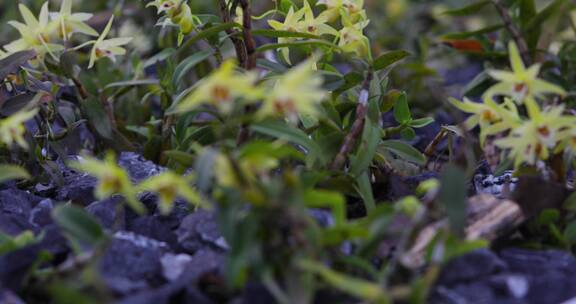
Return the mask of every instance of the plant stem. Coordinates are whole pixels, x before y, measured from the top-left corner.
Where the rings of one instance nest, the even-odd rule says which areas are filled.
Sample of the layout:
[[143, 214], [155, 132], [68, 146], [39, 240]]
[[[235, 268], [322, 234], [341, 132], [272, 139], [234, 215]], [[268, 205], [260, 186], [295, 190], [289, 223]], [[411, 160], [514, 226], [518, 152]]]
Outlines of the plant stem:
[[339, 170], [345, 162], [349, 154], [353, 149], [357, 139], [361, 136], [364, 126], [367, 114], [370, 84], [373, 76], [371, 70], [369, 70], [365, 79], [359, 96], [355, 120], [349, 132], [345, 138], [340, 150], [331, 165], [331, 170]]
[[[234, 46], [238, 60], [240, 65], [245, 66], [246, 58], [247, 57], [246, 52], [246, 48], [243, 41], [235, 36], [235, 31], [232, 29], [227, 29], [226, 32], [230, 38]], [[230, 11], [227, 4], [225, 0], [219, 0], [219, 5], [222, 21], [225, 23], [231, 23], [231, 16]]]
[[501, 17], [503, 21], [505, 26], [517, 45], [521, 56], [523, 60], [526, 65], [531, 65], [532, 62], [527, 42], [516, 25], [513, 22], [512, 18], [508, 12], [506, 7], [503, 5], [502, 0], [493, 0], [492, 2]]
[[[249, 0], [239, 0], [238, 4], [239, 4], [242, 9], [243, 13], [242, 29], [243, 37], [244, 44], [246, 52], [246, 59], [243, 66], [247, 70], [252, 70], [256, 68], [256, 49], [255, 42], [254, 38], [252, 34], [252, 16], [250, 4]], [[243, 123], [240, 128], [240, 130], [236, 140], [237, 146], [240, 146], [246, 142], [250, 137], [250, 131], [247, 124]], [[245, 107], [245, 113], [250, 113], [254, 112], [254, 108], [249, 105]], [[236, 4], [231, 7], [235, 10]]]

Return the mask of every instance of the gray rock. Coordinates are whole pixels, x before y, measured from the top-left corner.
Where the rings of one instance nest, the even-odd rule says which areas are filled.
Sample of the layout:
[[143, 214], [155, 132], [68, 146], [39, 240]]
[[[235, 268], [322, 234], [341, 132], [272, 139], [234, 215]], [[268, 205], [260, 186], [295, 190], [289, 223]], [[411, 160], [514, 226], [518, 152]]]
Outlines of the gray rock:
[[188, 253], [193, 254], [202, 249], [208, 246], [214, 249], [227, 250], [228, 246], [221, 233], [220, 233], [214, 212], [203, 210], [199, 210], [184, 218], [180, 226], [176, 232], [179, 245]]
[[140, 290], [158, 285], [163, 281], [162, 276], [162, 268], [160, 260], [165, 246], [156, 241], [140, 236], [124, 232], [114, 234], [114, 238], [101, 259], [99, 263], [99, 269], [107, 286], [117, 294], [125, 295]]
[[29, 222], [33, 225], [37, 227], [43, 227], [52, 223], [53, 223], [51, 216], [51, 212], [54, 207], [54, 202], [50, 199], [45, 199], [41, 201], [30, 211]]
[[99, 201], [96, 201], [87, 206], [85, 209], [88, 213], [95, 217], [102, 227], [109, 229], [125, 229], [125, 217], [123, 216], [118, 217], [118, 204], [122, 204], [124, 201], [124, 199], [120, 197], [116, 196], [111, 198]]
[[495, 274], [506, 270], [507, 266], [498, 256], [488, 249], [481, 249], [456, 258], [449, 262], [443, 269], [438, 279], [438, 284], [445, 286], [452, 286], [464, 282], [468, 282], [477, 281], [492, 274]]

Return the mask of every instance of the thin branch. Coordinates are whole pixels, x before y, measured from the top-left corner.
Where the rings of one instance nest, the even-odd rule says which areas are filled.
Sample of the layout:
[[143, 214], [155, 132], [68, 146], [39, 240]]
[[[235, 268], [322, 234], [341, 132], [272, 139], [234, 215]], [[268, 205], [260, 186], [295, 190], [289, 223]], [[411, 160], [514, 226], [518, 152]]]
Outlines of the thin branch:
[[242, 23], [243, 32], [244, 44], [246, 48], [247, 59], [245, 69], [250, 70], [256, 68], [256, 49], [255, 42], [254, 38], [252, 34], [252, 13], [250, 4], [250, 0], [240, 0], [239, 3], [242, 9], [243, 13], [243, 25]]
[[[228, 29], [226, 32], [230, 38], [234, 46], [238, 60], [240, 65], [245, 66], [247, 54], [246, 56], [246, 48], [243, 41], [235, 36], [235, 31], [232, 29]], [[228, 23], [232, 22], [231, 17], [230, 11], [226, 2], [226, 0], [218, 0], [219, 4], [220, 12], [223, 23]]]
[[523, 60], [526, 65], [531, 65], [532, 61], [529, 50], [528, 45], [525, 39], [518, 28], [513, 22], [512, 18], [508, 12], [506, 7], [502, 4], [502, 0], [493, 0], [492, 2], [496, 9], [500, 15], [503, 21], [505, 26], [510, 34], [517, 45], [521, 56]]
[[363, 130], [367, 114], [370, 84], [373, 76], [372, 71], [368, 71], [368, 73], [361, 89], [356, 110], [356, 115], [355, 120], [349, 132], [345, 138], [340, 150], [330, 167], [334, 170], [338, 170], [342, 167], [351, 151], [354, 147], [357, 139], [360, 138]]
[[[255, 42], [254, 38], [252, 34], [252, 14], [249, 0], [240, 0], [234, 3], [231, 10], [235, 11], [236, 5], [239, 4], [242, 9], [243, 13], [242, 27], [243, 39], [247, 57], [244, 63], [244, 68], [247, 70], [252, 70], [256, 68], [256, 49]], [[237, 146], [240, 146], [246, 142], [250, 137], [250, 131], [248, 125], [244, 123], [241, 126], [236, 140]], [[245, 107], [245, 112], [248, 113], [254, 112], [254, 108], [249, 105]]]

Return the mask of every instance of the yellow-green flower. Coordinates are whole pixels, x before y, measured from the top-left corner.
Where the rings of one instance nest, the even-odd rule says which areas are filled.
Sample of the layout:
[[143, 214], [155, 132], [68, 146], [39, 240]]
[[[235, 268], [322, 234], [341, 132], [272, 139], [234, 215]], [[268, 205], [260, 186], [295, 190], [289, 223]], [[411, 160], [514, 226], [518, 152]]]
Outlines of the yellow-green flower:
[[52, 18], [58, 27], [58, 34], [65, 40], [69, 40], [73, 33], [82, 33], [91, 36], [98, 36], [98, 32], [84, 22], [88, 20], [92, 17], [92, 14], [86, 13], [72, 13], [72, 0], [62, 0], [61, 7], [59, 12], [52, 15]]
[[195, 26], [194, 22], [200, 23], [197, 17], [193, 15], [190, 7], [185, 1], [181, 0], [155, 0], [145, 5], [148, 7], [152, 6], [157, 8], [157, 14], [166, 14], [167, 17], [164, 24], [174, 24], [178, 26], [180, 30], [178, 41], [180, 45], [183, 40], [184, 36], [190, 33], [194, 30]]
[[63, 49], [63, 46], [56, 44], [50, 44], [51, 37], [57, 25], [49, 20], [48, 1], [42, 6], [38, 20], [25, 5], [19, 3], [19, 10], [24, 21], [24, 23], [16, 21], [10, 21], [7, 23], [17, 29], [21, 36], [21, 38], [10, 43], [5, 46], [5, 50], [11, 53], [30, 49], [34, 49], [40, 57], [47, 52], [51, 53], [51, 52]]
[[352, 22], [349, 16], [345, 15], [342, 15], [342, 20], [344, 27], [340, 30], [339, 35], [339, 41], [338, 45], [343, 52], [349, 53], [353, 53], [360, 57], [364, 58], [371, 59], [370, 41], [363, 33], [364, 28], [369, 24], [369, 20], [366, 20], [355, 23]]
[[[316, 18], [308, 1], [306, 0], [302, 8], [295, 12], [293, 7], [290, 8], [283, 22], [281, 22], [274, 20], [269, 20], [268, 23], [273, 29], [278, 30], [293, 32], [306, 33], [320, 36], [321, 35], [329, 35], [338, 36], [338, 32], [333, 28], [325, 23], [328, 21], [326, 16], [320, 16]], [[297, 38], [289, 37], [278, 38], [278, 43], [289, 43], [298, 40]], [[285, 60], [290, 64], [289, 52], [289, 48], [285, 47], [280, 50]]]
[[227, 60], [215, 71], [210, 75], [200, 81], [195, 89], [178, 105], [177, 110], [179, 112], [189, 111], [196, 108], [200, 105], [206, 103], [214, 106], [223, 113], [228, 114], [234, 108], [236, 100], [241, 98], [246, 101], [252, 101], [261, 97], [261, 91], [254, 86], [258, 76], [252, 72], [238, 72], [236, 69], [237, 65], [235, 61], [231, 60]]
[[464, 123], [465, 128], [470, 130], [480, 125], [480, 142], [482, 146], [487, 136], [497, 134], [518, 126], [521, 121], [516, 106], [510, 99], [506, 99], [504, 104], [500, 105], [494, 102], [492, 98], [484, 98], [483, 103], [479, 103], [473, 102], [466, 98], [462, 102], [453, 98], [449, 98], [449, 102], [458, 109], [466, 113], [472, 114]]
[[528, 98], [537, 98], [548, 93], [552, 94], [565, 95], [565, 91], [560, 87], [538, 78], [540, 70], [540, 64], [536, 64], [526, 68], [521, 58], [517, 47], [514, 42], [509, 42], [509, 53], [512, 72], [497, 70], [491, 70], [487, 72], [499, 82], [486, 91], [485, 96], [491, 97], [495, 95], [503, 95], [512, 97], [517, 103], [522, 103]]
[[158, 206], [162, 214], [167, 214], [171, 212], [175, 200], [179, 197], [184, 199], [198, 207], [202, 202], [199, 194], [191, 187], [189, 177], [188, 179], [169, 171], [168, 171], [149, 178], [138, 185], [139, 191], [150, 191], [158, 194], [159, 202]]
[[245, 157], [238, 160], [238, 168], [240, 172], [237, 172], [232, 164], [231, 160], [224, 155], [221, 154], [217, 156], [215, 163], [215, 175], [218, 185], [222, 187], [246, 187], [257, 181], [265, 180], [265, 177], [270, 171], [278, 166], [278, 160], [272, 157], [263, 154], [251, 157]]
[[122, 46], [127, 44], [133, 39], [129, 37], [105, 39], [109, 33], [111, 29], [114, 18], [112, 15], [104, 30], [101, 34], [97, 40], [89, 41], [75, 48], [78, 49], [88, 45], [93, 45], [91, 52], [89, 64], [88, 68], [92, 68], [97, 60], [105, 57], [109, 58], [114, 61], [116, 56], [120, 55], [124, 55], [126, 51]]
[[352, 21], [356, 22], [362, 19], [365, 19], [365, 11], [363, 10], [364, 4], [364, 0], [319, 0], [316, 5], [325, 5], [326, 9], [321, 14], [321, 16], [325, 16], [327, 20], [331, 22], [336, 20], [340, 16], [344, 14], [350, 16]]
[[6, 118], [0, 120], [0, 139], [3, 143], [7, 145], [11, 145], [15, 143], [24, 149], [28, 149], [28, 145], [23, 136], [26, 131], [24, 124], [27, 121], [31, 119], [38, 113], [38, 109], [31, 110], [22, 110], [13, 114]]
[[549, 150], [555, 147], [561, 140], [561, 131], [570, 128], [571, 119], [567, 116], [562, 115], [564, 108], [563, 106], [556, 106], [544, 111], [537, 111], [535, 116], [530, 117], [530, 119], [525, 121], [520, 125], [512, 129], [510, 133], [507, 137], [496, 140], [495, 143], [498, 147], [509, 151], [509, 155], [515, 160], [515, 166], [525, 163], [533, 165], [539, 160], [547, 160], [550, 154]]
[[142, 214], [146, 212], [144, 205], [136, 199], [136, 191], [127, 172], [117, 164], [114, 154], [110, 152], [108, 153], [103, 161], [91, 157], [87, 157], [82, 161], [71, 163], [70, 166], [79, 170], [87, 173], [97, 178], [98, 182], [94, 192], [96, 197], [99, 199], [105, 199], [116, 194], [122, 195], [130, 206], [137, 212]]
[[327, 93], [322, 87], [323, 81], [322, 77], [314, 70], [314, 61], [308, 60], [293, 68], [280, 77], [276, 82], [274, 87], [266, 97], [258, 113], [260, 117], [275, 116], [285, 117], [293, 123], [297, 123], [299, 118], [299, 114], [317, 116], [318, 112], [317, 105], [322, 102]]

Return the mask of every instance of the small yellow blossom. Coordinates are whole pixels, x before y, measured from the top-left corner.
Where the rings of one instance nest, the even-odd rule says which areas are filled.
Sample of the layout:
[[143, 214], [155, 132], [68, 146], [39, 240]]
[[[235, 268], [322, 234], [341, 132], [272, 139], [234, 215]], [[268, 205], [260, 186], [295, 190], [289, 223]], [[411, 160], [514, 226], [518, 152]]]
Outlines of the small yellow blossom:
[[257, 181], [261, 181], [270, 171], [278, 166], [278, 160], [272, 157], [264, 155], [259, 155], [252, 157], [245, 157], [238, 160], [238, 168], [240, 171], [235, 170], [230, 159], [224, 155], [221, 154], [217, 156], [215, 164], [215, 175], [218, 185], [222, 187], [247, 187]]
[[199, 19], [193, 15], [190, 6], [183, 0], [155, 0], [145, 5], [148, 7], [156, 7], [157, 11], [157, 14], [165, 14], [167, 17], [163, 25], [172, 24], [177, 25], [180, 30], [178, 41], [179, 46], [182, 43], [184, 36], [192, 32], [195, 27], [195, 23], [200, 23]]
[[[321, 16], [315, 17], [311, 7], [307, 0], [306, 0], [302, 8], [295, 12], [293, 7], [290, 8], [283, 22], [281, 22], [274, 20], [269, 20], [268, 23], [273, 29], [278, 30], [311, 34], [319, 36], [322, 35], [329, 35], [338, 36], [338, 32], [333, 28], [325, 23], [328, 21], [327, 16]], [[289, 48], [285, 47], [280, 50], [285, 60], [289, 63], [291, 62], [289, 56]], [[297, 38], [289, 37], [278, 38], [278, 43], [289, 43], [298, 40]]]
[[95, 189], [95, 196], [99, 199], [105, 199], [113, 195], [118, 194], [122, 195], [130, 206], [137, 212], [142, 214], [146, 212], [144, 205], [136, 199], [136, 191], [127, 172], [117, 164], [114, 154], [110, 152], [106, 156], [104, 161], [89, 157], [81, 161], [69, 164], [74, 168], [87, 173], [97, 178], [98, 180], [98, 184]]
[[510, 133], [507, 137], [496, 140], [495, 143], [498, 147], [509, 151], [509, 155], [514, 159], [516, 167], [523, 163], [534, 165], [539, 160], [546, 160], [549, 156], [549, 150], [555, 147], [560, 143], [561, 137], [559, 136], [563, 130], [570, 127], [570, 118], [562, 114], [564, 110], [564, 106], [555, 106], [544, 111], [537, 110], [531, 118], [525, 121], [520, 125], [512, 129]]
[[40, 57], [47, 52], [51, 53], [51, 52], [63, 49], [63, 46], [56, 44], [51, 44], [50, 42], [52, 34], [56, 28], [56, 24], [49, 21], [48, 1], [42, 6], [38, 20], [25, 5], [19, 3], [19, 10], [24, 21], [24, 23], [16, 21], [10, 21], [7, 23], [17, 29], [21, 36], [21, 38], [10, 43], [4, 46], [5, 50], [11, 53], [25, 50], [34, 49]]
[[271, 92], [267, 94], [262, 106], [258, 113], [259, 117], [276, 116], [286, 117], [291, 123], [297, 123], [299, 119], [299, 114], [314, 116], [318, 114], [317, 106], [325, 97], [327, 93], [322, 87], [323, 81], [322, 77], [314, 70], [314, 60], [308, 60], [293, 68], [279, 78], [276, 82]]
[[518, 126], [521, 122], [518, 111], [515, 104], [510, 99], [506, 99], [503, 105], [499, 105], [490, 98], [484, 98], [483, 103], [475, 103], [466, 98], [465, 97], [463, 102], [457, 100], [453, 98], [449, 98], [449, 102], [458, 109], [466, 113], [472, 114], [464, 123], [464, 127], [470, 130], [480, 125], [480, 142], [482, 146], [487, 136], [497, 134]]
[[512, 72], [497, 70], [491, 70], [487, 73], [500, 82], [487, 90], [484, 95], [490, 97], [497, 95], [503, 95], [512, 97], [518, 103], [523, 103], [526, 99], [542, 97], [542, 95], [548, 93], [552, 94], [565, 95], [565, 91], [560, 87], [538, 78], [541, 66], [536, 64], [526, 68], [521, 58], [517, 47], [514, 42], [509, 42], [509, 53]]
[[0, 120], [0, 139], [3, 143], [7, 145], [11, 145], [15, 143], [24, 149], [28, 149], [28, 145], [23, 136], [26, 131], [24, 124], [27, 121], [31, 119], [38, 113], [38, 109], [31, 110], [22, 110], [9, 116], [9, 117]]
[[168, 171], [152, 177], [151, 177], [140, 184], [138, 186], [139, 191], [148, 191], [157, 192], [159, 199], [159, 208], [162, 214], [167, 214], [171, 212], [174, 203], [177, 198], [180, 197], [197, 206], [201, 204], [201, 200], [200, 196], [192, 187], [189, 180], [186, 178], [169, 171]]
[[366, 17], [364, 9], [364, 0], [319, 0], [316, 5], [325, 5], [327, 9], [322, 12], [321, 16], [326, 17], [329, 22], [335, 21], [339, 17], [343, 15], [348, 15], [354, 23], [355, 22], [365, 19]]
[[339, 35], [339, 41], [338, 45], [343, 52], [350, 53], [355, 53], [357, 56], [371, 60], [370, 40], [363, 34], [364, 28], [369, 24], [369, 20], [366, 20], [355, 23], [352, 22], [349, 16], [343, 14], [342, 19], [344, 27], [340, 30]]
[[256, 89], [254, 85], [257, 79], [257, 75], [252, 72], [240, 72], [236, 71], [237, 63], [232, 60], [227, 60], [215, 71], [210, 75], [200, 81], [195, 89], [178, 105], [177, 110], [179, 112], [189, 111], [204, 103], [212, 104], [223, 113], [228, 114], [234, 107], [234, 101], [241, 98], [248, 102], [262, 97], [260, 90]]
[[92, 14], [86, 13], [72, 13], [72, 0], [62, 0], [61, 7], [59, 12], [52, 15], [52, 18], [58, 27], [58, 34], [65, 40], [69, 40], [73, 33], [82, 33], [91, 36], [98, 36], [98, 33], [91, 27], [84, 22], [88, 20], [92, 17]]
[[105, 57], [109, 58], [114, 61], [116, 55], [123, 55], [127, 52], [122, 46], [127, 44], [133, 39], [129, 37], [105, 39], [109, 33], [111, 29], [114, 18], [114, 16], [112, 16], [109, 21], [104, 30], [97, 40], [93, 41], [90, 41], [79, 46], [76, 48], [81, 48], [85, 46], [93, 44], [88, 68], [92, 68], [97, 60]]

